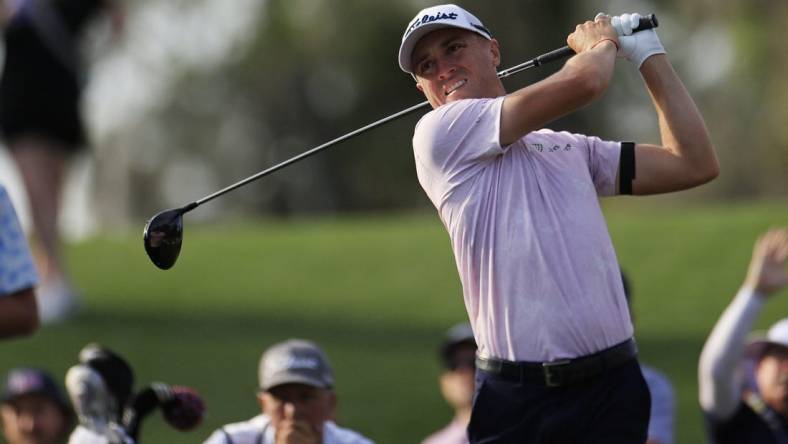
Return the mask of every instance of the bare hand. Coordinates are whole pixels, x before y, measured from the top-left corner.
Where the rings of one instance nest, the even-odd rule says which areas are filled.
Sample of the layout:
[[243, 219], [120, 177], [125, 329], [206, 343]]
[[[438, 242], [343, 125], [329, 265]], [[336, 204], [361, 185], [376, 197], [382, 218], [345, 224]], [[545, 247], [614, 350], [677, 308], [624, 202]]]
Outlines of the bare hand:
[[611, 24], [610, 17], [599, 15], [595, 21], [586, 21], [585, 23], [577, 25], [576, 30], [567, 37], [567, 44], [578, 54], [587, 51], [595, 47], [599, 43], [605, 40], [610, 40], [617, 49], [619, 45], [617, 32]]
[[745, 286], [753, 288], [759, 293], [765, 296], [769, 296], [788, 285], [788, 271], [786, 271], [786, 262], [788, 258], [788, 229], [781, 228], [770, 230], [759, 238], [756, 242], [745, 282]]
[[275, 444], [322, 444], [322, 431], [306, 421], [300, 420], [287, 420], [276, 429]]

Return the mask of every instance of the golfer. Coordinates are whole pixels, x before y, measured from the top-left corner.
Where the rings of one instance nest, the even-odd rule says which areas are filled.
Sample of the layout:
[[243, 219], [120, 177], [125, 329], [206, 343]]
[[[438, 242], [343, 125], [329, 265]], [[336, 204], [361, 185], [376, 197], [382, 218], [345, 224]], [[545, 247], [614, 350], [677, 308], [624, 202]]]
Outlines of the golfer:
[[[712, 180], [719, 173], [717, 160], [701, 115], [669, 63], [655, 31], [633, 32], [638, 15], [605, 16], [580, 24], [566, 39], [576, 53], [558, 72], [541, 81], [508, 94], [496, 74], [501, 58], [500, 45], [478, 18], [454, 4], [425, 8], [407, 25], [399, 52], [399, 66], [412, 76], [434, 109], [417, 123], [413, 143], [418, 178], [449, 233], [464, 293], [464, 300], [478, 347], [476, 394], [468, 430], [470, 442], [644, 443], [649, 415], [649, 393], [637, 361], [633, 332], [614, 251], [597, 197], [621, 194], [653, 194], [687, 189]], [[641, 74], [656, 109], [662, 140], [660, 145], [608, 142], [595, 137], [550, 131], [541, 127], [600, 98], [610, 85], [617, 57], [626, 57]]]

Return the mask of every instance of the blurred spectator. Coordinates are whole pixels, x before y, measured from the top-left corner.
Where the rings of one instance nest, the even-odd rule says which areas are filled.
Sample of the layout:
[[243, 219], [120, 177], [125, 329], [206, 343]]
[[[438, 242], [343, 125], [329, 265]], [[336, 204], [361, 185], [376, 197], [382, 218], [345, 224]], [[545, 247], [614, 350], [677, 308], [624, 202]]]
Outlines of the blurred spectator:
[[67, 166], [73, 154], [86, 145], [85, 131], [79, 108], [85, 75], [80, 53], [80, 41], [86, 27], [103, 10], [111, 11], [114, 25], [119, 29], [122, 15], [114, 0], [18, 0], [4, 2], [0, 17], [4, 17], [5, 62], [0, 83], [0, 130], [24, 181], [30, 203], [34, 230], [34, 252], [43, 283], [37, 293], [40, 318], [43, 323], [60, 320], [68, 316], [76, 307], [76, 299], [63, 264], [58, 227], [59, 205]]
[[8, 444], [56, 444], [64, 442], [73, 424], [73, 414], [69, 405], [61, 391], [50, 376], [42, 370], [25, 368], [20, 368], [9, 371], [0, 403], [0, 415], [2, 419], [2, 427], [3, 435]]
[[247, 421], [227, 425], [217, 430], [206, 440], [205, 444], [352, 444], [370, 444], [370, 440], [353, 431], [339, 427], [334, 422], [337, 399], [334, 390], [334, 379], [333, 372], [325, 355], [316, 345], [308, 341], [292, 339], [273, 345], [262, 356], [259, 367], [259, 384], [258, 400], [263, 413]]
[[715, 325], [702, 351], [699, 366], [700, 403], [704, 413], [710, 442], [716, 444], [737, 443], [788, 443], [788, 317], [771, 326], [766, 336], [747, 339], [754, 322], [766, 301], [788, 285], [788, 273], [785, 268], [788, 255], [788, 230], [783, 228], [769, 231], [757, 240], [745, 281], [737, 294]]
[[[641, 370], [651, 393], [651, 405], [648, 430], [648, 436], [646, 444], [674, 444], [675, 431], [675, 397], [673, 387], [668, 377], [661, 372], [641, 362]], [[629, 307], [633, 325], [635, 321], [634, 310], [632, 310], [632, 287], [626, 275], [622, 270], [622, 278], [625, 294]]]
[[38, 327], [38, 317], [35, 298], [34, 287], [38, 281], [36, 270], [28, 248], [27, 242], [5, 188], [0, 184], [0, 338], [6, 338], [21, 335], [31, 334]]
[[447, 426], [424, 439], [423, 444], [468, 444], [467, 427], [470, 419], [474, 389], [476, 344], [471, 327], [469, 323], [462, 323], [450, 328], [439, 351], [444, 370], [440, 377], [440, 387], [442, 395], [454, 411], [454, 418]]

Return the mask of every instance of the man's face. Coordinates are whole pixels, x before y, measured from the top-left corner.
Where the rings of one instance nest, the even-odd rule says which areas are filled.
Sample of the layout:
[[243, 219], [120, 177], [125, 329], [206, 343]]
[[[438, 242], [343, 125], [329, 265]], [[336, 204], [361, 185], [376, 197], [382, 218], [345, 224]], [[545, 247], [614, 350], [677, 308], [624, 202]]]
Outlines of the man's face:
[[759, 389], [764, 400], [770, 407], [779, 413], [784, 417], [788, 418], [788, 347], [783, 347], [772, 345], [766, 350], [764, 354], [758, 362], [756, 369], [756, 377]]
[[427, 34], [417, 43], [412, 54], [412, 64], [417, 81], [417, 88], [424, 93], [433, 108], [457, 100], [471, 98], [495, 97], [505, 94], [502, 85], [497, 76], [497, 67], [500, 62], [500, 54], [497, 40], [488, 40], [473, 32], [456, 28], [446, 28]]
[[260, 393], [259, 398], [263, 413], [270, 417], [272, 425], [276, 431], [277, 442], [290, 442], [286, 436], [301, 436], [305, 442], [321, 442], [324, 422], [333, 419], [336, 403], [336, 398], [333, 391], [301, 384], [294, 383], [280, 385]]
[[451, 357], [450, 368], [443, 373], [440, 378], [441, 392], [448, 403], [455, 409], [471, 407], [474, 392], [475, 366], [475, 357], [476, 347], [469, 344], [457, 346]]
[[3, 433], [9, 444], [57, 444], [64, 433], [67, 421], [59, 407], [47, 397], [39, 395], [25, 395], [11, 402], [2, 404], [0, 408], [0, 415], [2, 419]]

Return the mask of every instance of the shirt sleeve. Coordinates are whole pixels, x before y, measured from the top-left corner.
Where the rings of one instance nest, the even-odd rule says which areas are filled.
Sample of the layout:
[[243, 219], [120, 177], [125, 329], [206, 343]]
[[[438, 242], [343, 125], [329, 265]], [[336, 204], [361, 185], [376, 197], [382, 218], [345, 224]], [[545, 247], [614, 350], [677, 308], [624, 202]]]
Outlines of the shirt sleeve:
[[746, 381], [742, 365], [746, 339], [763, 305], [763, 300], [752, 289], [742, 288], [724, 312], [714, 327], [702, 350], [698, 369], [700, 405], [705, 413], [719, 419], [725, 419], [734, 414], [740, 402], [741, 392]]
[[619, 168], [621, 151], [621, 142], [605, 141], [597, 137], [579, 136], [584, 138], [586, 142], [587, 156], [588, 165], [592, 180], [599, 196], [614, 196], [617, 192], [617, 186], [616, 182]]
[[438, 197], [452, 187], [459, 185], [471, 179], [483, 168], [485, 162], [503, 154], [504, 150], [500, 145], [500, 112], [503, 98], [495, 99], [472, 99], [462, 100], [444, 105], [428, 113], [417, 124], [413, 139], [414, 155], [420, 182], [435, 204]]
[[38, 282], [38, 278], [35, 266], [29, 250], [26, 238], [21, 228], [15, 211], [4, 187], [0, 186], [0, 297], [17, 292], [21, 290], [35, 286]]
[[227, 444], [226, 434], [220, 429], [216, 429], [202, 444]]

